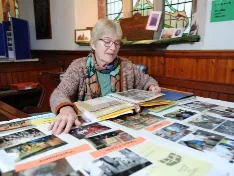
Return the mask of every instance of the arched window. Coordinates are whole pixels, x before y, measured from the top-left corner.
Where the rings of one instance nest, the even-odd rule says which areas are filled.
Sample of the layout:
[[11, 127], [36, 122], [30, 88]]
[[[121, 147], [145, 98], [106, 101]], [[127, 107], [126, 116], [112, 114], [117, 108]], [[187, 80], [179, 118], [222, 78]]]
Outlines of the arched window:
[[193, 5], [193, 0], [164, 0], [164, 28], [183, 28], [185, 29], [184, 33], [188, 33], [190, 29], [191, 20]]
[[106, 3], [106, 12], [107, 10], [106, 14], [107, 18], [113, 20], [120, 20], [118, 19], [122, 18], [123, 15], [122, 10], [123, 6], [122, 4], [122, 0], [107, 0]]
[[133, 15], [138, 12], [141, 13], [142, 16], [148, 16], [153, 9], [153, 1], [155, 0], [132, 0], [133, 4], [132, 2], [132, 13]]

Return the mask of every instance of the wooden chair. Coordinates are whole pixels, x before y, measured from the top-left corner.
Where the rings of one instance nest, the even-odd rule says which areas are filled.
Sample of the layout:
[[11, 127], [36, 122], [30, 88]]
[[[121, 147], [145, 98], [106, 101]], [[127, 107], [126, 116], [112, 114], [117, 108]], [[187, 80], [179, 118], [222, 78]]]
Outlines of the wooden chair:
[[53, 91], [58, 85], [60, 82], [60, 73], [44, 72], [43, 72], [39, 74], [39, 82], [41, 83], [42, 87], [42, 92], [37, 107], [26, 107], [22, 110], [25, 112], [29, 114], [46, 112], [50, 112], [51, 111], [50, 109], [49, 100], [51, 95]]
[[22, 118], [29, 117], [29, 115], [9, 105], [1, 101], [0, 102], [0, 114], [4, 115], [2, 117], [1, 115], [0, 121], [10, 120], [18, 118]]

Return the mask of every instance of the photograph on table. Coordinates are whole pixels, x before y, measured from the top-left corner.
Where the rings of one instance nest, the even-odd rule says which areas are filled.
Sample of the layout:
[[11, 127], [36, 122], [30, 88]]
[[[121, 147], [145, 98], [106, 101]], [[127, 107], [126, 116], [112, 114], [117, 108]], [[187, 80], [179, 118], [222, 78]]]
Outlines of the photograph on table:
[[121, 130], [118, 130], [114, 131], [98, 135], [91, 137], [85, 139], [90, 142], [97, 150], [107, 147], [122, 143], [130, 140], [134, 139], [134, 137], [127, 133]]
[[224, 117], [231, 118], [233, 118], [234, 120], [234, 108], [222, 106], [217, 106], [217, 107], [210, 109], [208, 112], [220, 115]]
[[22, 120], [20, 121], [13, 122], [2, 124], [0, 124], [0, 132], [5, 131], [16, 129], [20, 128], [33, 126], [31, 122], [31, 120]]
[[85, 175], [79, 170], [75, 171], [65, 176], [88, 176], [86, 175], [88, 174]]
[[226, 121], [219, 126], [213, 131], [215, 131], [225, 134], [232, 136], [234, 136], [234, 121], [226, 120], [228, 121]]
[[172, 124], [157, 131], [156, 131], [152, 133], [160, 137], [170, 140], [174, 142], [182, 138], [192, 132], [193, 131], [188, 130], [189, 127], [178, 123], [174, 123]]
[[151, 165], [153, 163], [142, 157], [130, 150], [126, 148], [109, 154], [93, 161], [92, 163], [88, 164], [85, 165], [83, 169], [87, 174], [92, 175], [120, 176], [127, 176], [133, 174], [138, 171]]
[[80, 126], [76, 128], [70, 130], [69, 134], [70, 134], [75, 137], [79, 139], [87, 138], [93, 136], [93, 135], [101, 133], [110, 129], [112, 129], [108, 127], [103, 125], [102, 125], [98, 123], [91, 123], [93, 124], [89, 124], [84, 126]]
[[147, 30], [152, 30], [157, 31], [158, 29], [159, 23], [160, 25], [161, 16], [162, 12], [160, 11], [152, 11], [149, 16], [148, 21], [146, 27]]
[[38, 154], [42, 153], [46, 151], [51, 150], [60, 146], [67, 144], [67, 143], [63, 141], [59, 138], [53, 135], [48, 135], [50, 136], [47, 136], [29, 141], [28, 142], [17, 145], [7, 148], [3, 149], [8, 153], [11, 153], [18, 154], [18, 158], [17, 161], [19, 161]]
[[223, 136], [208, 132], [200, 130], [197, 130], [197, 131], [186, 136], [186, 137], [179, 141], [180, 144], [196, 149], [202, 151], [209, 151], [213, 149], [224, 137]]
[[211, 109], [212, 108], [219, 106], [214, 104], [198, 101], [193, 101], [195, 102], [192, 102], [185, 104], [182, 105], [183, 107], [193, 109], [201, 112], [207, 110]]
[[165, 117], [174, 119], [179, 120], [184, 120], [189, 118], [197, 114], [197, 113], [192, 111], [180, 109], [174, 111], [163, 115]]
[[221, 141], [211, 152], [213, 152], [215, 154], [228, 161], [229, 163], [234, 164], [234, 140], [232, 139], [226, 138], [222, 140]]
[[217, 127], [219, 125], [225, 121], [226, 120], [218, 118], [208, 115], [201, 115], [192, 120], [187, 123], [203, 128], [208, 129], [213, 129]]
[[26, 142], [33, 139], [37, 137], [41, 137], [46, 135], [45, 134], [39, 130], [35, 128], [31, 128], [31, 129], [26, 130], [4, 136], [0, 137], [0, 149], [14, 145], [15, 145]]
[[197, 13], [193, 13], [192, 16], [192, 18], [190, 30], [188, 35], [197, 35], [199, 26], [198, 21]]
[[176, 28], [164, 28], [161, 33], [160, 38], [161, 39], [168, 39], [172, 38], [175, 32]]
[[173, 38], [175, 38], [182, 37], [184, 30], [183, 28], [176, 28], [172, 37]]
[[63, 176], [68, 175], [74, 171], [70, 165], [67, 161], [66, 159], [62, 159], [55, 161], [45, 164], [28, 169], [19, 172], [15, 172], [7, 173], [7, 176]]
[[111, 121], [119, 124], [124, 126], [135, 130], [139, 130], [149, 126], [153, 124], [161, 121], [165, 119], [163, 118], [152, 114], [144, 113], [137, 113], [139, 114], [131, 115], [124, 115], [116, 118], [110, 119]]

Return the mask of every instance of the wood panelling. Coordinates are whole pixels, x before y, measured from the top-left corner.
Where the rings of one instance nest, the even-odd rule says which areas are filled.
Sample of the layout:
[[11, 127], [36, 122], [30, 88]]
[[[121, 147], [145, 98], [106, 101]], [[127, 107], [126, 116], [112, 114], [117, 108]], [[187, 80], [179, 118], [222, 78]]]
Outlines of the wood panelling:
[[[160, 86], [186, 91], [192, 92], [199, 96], [215, 98], [223, 100], [234, 101], [234, 50], [205, 50], [191, 51], [177, 50], [175, 51], [159, 50], [154, 49], [150, 50], [135, 49], [129, 50], [124, 50], [119, 51], [119, 55], [127, 58], [137, 64], [141, 63], [146, 65], [148, 69], [148, 73], [159, 81]], [[46, 64], [56, 63], [62, 65], [64, 71], [74, 59], [87, 56], [90, 51], [46, 51], [34, 50], [32, 52], [33, 56], [41, 59]], [[1, 78], [2, 82], [4, 82], [4, 78]]]
[[13, 83], [28, 82], [37, 82], [38, 80], [38, 75], [39, 73], [44, 71], [55, 72], [60, 72], [61, 68], [61, 66], [57, 63], [52, 64], [50, 63], [41, 63], [39, 60], [39, 62], [35, 62], [15, 63], [0, 63], [0, 90], [9, 89], [9, 85]]

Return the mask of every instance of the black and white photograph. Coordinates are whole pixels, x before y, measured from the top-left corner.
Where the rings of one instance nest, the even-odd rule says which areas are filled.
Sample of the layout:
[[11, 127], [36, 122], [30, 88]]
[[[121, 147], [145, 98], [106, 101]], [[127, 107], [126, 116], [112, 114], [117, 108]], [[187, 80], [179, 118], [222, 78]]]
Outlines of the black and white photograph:
[[36, 128], [32, 128], [24, 131], [19, 132], [4, 136], [0, 137], [0, 149], [14, 145], [15, 145], [26, 142], [33, 139], [37, 137], [41, 137], [46, 135], [45, 134], [37, 129]]
[[197, 101], [193, 101], [195, 102], [192, 102], [185, 104], [182, 105], [183, 107], [192, 109], [202, 112], [206, 110], [207, 110], [217, 107], [218, 105], [213, 104], [205, 102]]
[[224, 117], [231, 118], [233, 118], [234, 120], [234, 108], [222, 106], [217, 106], [217, 107], [210, 109], [208, 112], [220, 115]]
[[106, 175], [107, 176], [128, 176], [152, 164], [151, 162], [128, 149], [123, 149], [116, 152], [111, 153], [98, 159], [93, 161], [92, 163], [85, 165], [85, 168], [83, 168], [86, 173], [90, 175], [102, 176]]
[[227, 120], [227, 121], [222, 124], [215, 129], [215, 131], [226, 134], [232, 136], [234, 136], [234, 121]]
[[190, 121], [189, 123], [196, 126], [207, 129], [213, 129], [217, 127], [219, 125], [225, 121], [224, 119], [217, 118], [212, 116], [206, 115], [202, 115]]

